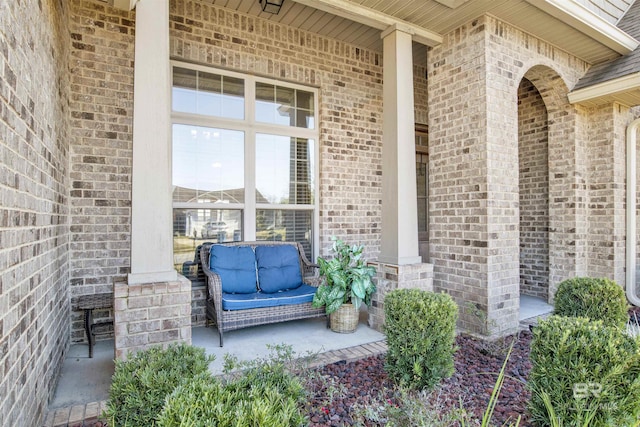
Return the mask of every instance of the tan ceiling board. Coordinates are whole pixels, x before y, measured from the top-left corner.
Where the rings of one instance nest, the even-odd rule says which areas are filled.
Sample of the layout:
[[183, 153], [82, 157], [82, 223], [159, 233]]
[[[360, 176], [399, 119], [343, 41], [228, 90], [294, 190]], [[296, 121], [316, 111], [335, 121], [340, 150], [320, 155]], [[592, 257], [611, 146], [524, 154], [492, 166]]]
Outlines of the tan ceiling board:
[[555, 46], [593, 63], [600, 62], [618, 56], [612, 50], [602, 45], [594, 43], [589, 37], [574, 29], [565, 25], [561, 22], [542, 11], [526, 4], [522, 4], [518, 7], [513, 6], [493, 9], [492, 13], [498, 18], [511, 24], [532, 35], [543, 39]]
[[327, 31], [334, 27], [337, 20], [338, 19], [334, 20], [332, 15], [323, 12], [320, 16], [316, 21], [311, 23], [311, 24], [307, 30], [317, 33], [321, 35], [328, 35]]
[[[434, 0], [349, 0], [353, 5], [368, 8], [440, 34], [445, 34], [486, 13], [490, 14], [554, 45], [592, 63], [596, 63], [616, 56], [615, 52], [540, 10], [525, 0], [471, 0], [454, 9], [448, 7]], [[279, 16], [262, 12], [258, 0], [207, 0], [212, 4], [256, 16], [328, 37], [336, 38], [367, 49], [380, 50], [382, 45], [379, 30], [315, 9], [310, 2], [308, 7], [293, 0], [286, 0]]]
[[414, 3], [407, 3], [403, 8], [399, 9], [396, 13], [396, 17], [405, 20], [409, 22], [415, 22], [418, 17], [424, 14], [424, 9], [431, 9], [424, 4]]
[[312, 8], [303, 7], [299, 7], [299, 4], [295, 3], [295, 7], [288, 8], [282, 22], [288, 25], [298, 28], [305, 28], [305, 27], [313, 16], [317, 16], [322, 13]]

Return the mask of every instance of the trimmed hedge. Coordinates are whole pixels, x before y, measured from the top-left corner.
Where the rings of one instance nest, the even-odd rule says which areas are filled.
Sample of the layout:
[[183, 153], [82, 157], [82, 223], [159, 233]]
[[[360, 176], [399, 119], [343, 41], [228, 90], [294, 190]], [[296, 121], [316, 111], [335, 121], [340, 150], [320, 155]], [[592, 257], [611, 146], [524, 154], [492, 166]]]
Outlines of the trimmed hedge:
[[175, 427], [180, 426], [203, 427], [215, 426], [222, 427], [252, 427], [256, 426], [293, 427], [308, 425], [306, 417], [301, 411], [306, 393], [305, 389], [299, 379], [286, 370], [286, 360], [281, 358], [251, 362], [248, 370], [224, 383], [219, 382], [208, 373], [199, 376], [188, 383], [182, 383], [167, 399], [158, 421], [158, 427]]
[[167, 396], [181, 383], [190, 381], [197, 376], [208, 373], [208, 367], [213, 358], [206, 356], [204, 349], [181, 344], [169, 346], [165, 351], [160, 346], [139, 352], [127, 361], [115, 360], [115, 371], [112, 379], [106, 413], [107, 417], [116, 426], [154, 426]]
[[412, 289], [402, 289], [390, 292], [385, 299], [385, 324], [384, 328], [387, 338], [388, 349], [385, 368], [391, 378], [401, 385], [417, 389], [432, 389], [441, 379], [451, 376], [454, 370], [455, 328], [458, 315], [458, 307], [448, 294], [438, 294]]
[[[622, 329], [582, 317], [570, 317], [552, 316], [542, 322], [534, 329], [530, 355], [532, 366], [528, 381], [532, 396], [529, 407], [533, 423], [540, 426], [557, 425], [582, 426], [589, 415], [595, 418], [587, 425], [598, 426], [628, 426], [640, 416], [640, 347], [637, 340], [628, 336]], [[543, 398], [546, 393], [555, 413], [557, 423], [552, 424], [549, 413]]]
[[604, 323], [624, 328], [628, 320], [628, 306], [624, 290], [613, 281], [605, 278], [588, 278], [584, 277], [565, 280], [559, 284], [554, 301], [555, 314], [560, 316], [579, 317], [586, 317], [592, 320], [602, 320]]

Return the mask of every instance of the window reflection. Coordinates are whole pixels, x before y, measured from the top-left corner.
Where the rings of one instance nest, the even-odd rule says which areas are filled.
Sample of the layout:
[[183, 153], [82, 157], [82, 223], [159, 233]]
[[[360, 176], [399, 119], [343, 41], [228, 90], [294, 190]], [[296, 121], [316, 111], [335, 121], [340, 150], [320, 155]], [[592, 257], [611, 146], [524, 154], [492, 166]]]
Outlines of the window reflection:
[[314, 94], [311, 92], [264, 83], [256, 82], [256, 120], [260, 122], [312, 129], [315, 127], [314, 118]]
[[220, 209], [185, 209], [173, 208], [173, 241], [174, 267], [177, 271], [195, 281], [200, 280], [204, 282], [204, 275], [202, 274], [198, 277], [200, 267], [193, 264], [197, 260], [196, 251], [202, 243], [207, 242], [218, 243], [236, 241], [242, 241], [243, 237], [242, 210]]
[[313, 204], [314, 196], [313, 192], [314, 184], [314, 141], [307, 139], [265, 134], [256, 134], [256, 203], [286, 204]]
[[237, 119], [244, 119], [244, 80], [237, 78], [183, 68], [175, 67], [173, 77], [172, 104], [173, 111]]
[[308, 257], [312, 252], [312, 248], [313, 212], [309, 210], [282, 210], [258, 209], [256, 212], [256, 236], [257, 240], [279, 241], [295, 241], [301, 243]]
[[173, 202], [222, 203], [244, 203], [244, 132], [223, 129], [174, 124], [173, 129]]

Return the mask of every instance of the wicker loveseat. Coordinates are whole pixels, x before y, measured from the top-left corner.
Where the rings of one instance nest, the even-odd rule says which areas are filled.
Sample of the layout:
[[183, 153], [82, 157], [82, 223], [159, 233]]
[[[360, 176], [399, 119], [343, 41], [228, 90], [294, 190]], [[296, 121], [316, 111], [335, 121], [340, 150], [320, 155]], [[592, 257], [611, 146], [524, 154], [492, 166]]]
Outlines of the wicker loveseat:
[[258, 242], [236, 242], [202, 245], [200, 257], [202, 267], [207, 279], [207, 302], [206, 306], [207, 322], [213, 321], [218, 329], [222, 348], [224, 332], [259, 325], [308, 318], [325, 316], [324, 308], [312, 308], [311, 301], [318, 285], [317, 266], [308, 261], [300, 244], [293, 242], [256, 241]]

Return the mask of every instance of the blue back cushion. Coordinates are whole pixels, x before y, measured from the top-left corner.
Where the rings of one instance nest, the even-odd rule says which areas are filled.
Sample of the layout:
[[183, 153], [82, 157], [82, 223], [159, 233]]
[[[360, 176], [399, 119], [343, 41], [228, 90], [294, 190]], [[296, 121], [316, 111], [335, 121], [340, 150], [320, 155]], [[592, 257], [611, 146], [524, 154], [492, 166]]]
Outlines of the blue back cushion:
[[219, 275], [222, 283], [222, 291], [228, 293], [235, 293], [242, 294], [253, 293], [257, 291], [256, 280], [255, 259], [255, 255], [251, 247], [247, 246], [235, 246], [213, 245], [211, 247], [209, 263], [210, 262], [210, 269]]
[[303, 282], [300, 268], [298, 252], [297, 248], [291, 245], [277, 245], [273, 246], [257, 246], [255, 253], [258, 272], [258, 281], [261, 291], [268, 293], [273, 293], [298, 288]]

